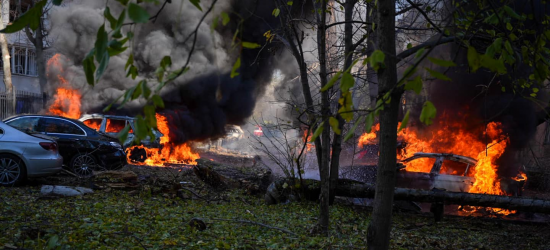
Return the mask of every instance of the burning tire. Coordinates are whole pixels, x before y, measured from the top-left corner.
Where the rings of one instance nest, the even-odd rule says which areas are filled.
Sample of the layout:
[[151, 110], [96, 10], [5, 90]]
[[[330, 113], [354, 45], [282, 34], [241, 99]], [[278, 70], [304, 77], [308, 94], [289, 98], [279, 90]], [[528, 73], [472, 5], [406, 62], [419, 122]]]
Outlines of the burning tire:
[[130, 151], [129, 158], [130, 160], [134, 162], [138, 162], [143, 163], [147, 158], [147, 153], [145, 149], [143, 148], [134, 148]]

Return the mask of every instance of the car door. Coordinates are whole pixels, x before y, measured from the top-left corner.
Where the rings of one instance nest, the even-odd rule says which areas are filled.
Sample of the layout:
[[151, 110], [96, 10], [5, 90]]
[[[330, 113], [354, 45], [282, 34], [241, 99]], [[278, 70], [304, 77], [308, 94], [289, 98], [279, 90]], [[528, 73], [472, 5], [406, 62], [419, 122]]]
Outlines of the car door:
[[54, 138], [55, 138], [58, 144], [60, 154], [67, 160], [69, 160], [76, 153], [83, 148], [81, 144], [81, 140], [86, 138], [86, 134], [84, 130], [83, 130], [75, 124], [69, 121], [59, 118], [43, 117], [39, 119], [38, 127], [38, 131]]

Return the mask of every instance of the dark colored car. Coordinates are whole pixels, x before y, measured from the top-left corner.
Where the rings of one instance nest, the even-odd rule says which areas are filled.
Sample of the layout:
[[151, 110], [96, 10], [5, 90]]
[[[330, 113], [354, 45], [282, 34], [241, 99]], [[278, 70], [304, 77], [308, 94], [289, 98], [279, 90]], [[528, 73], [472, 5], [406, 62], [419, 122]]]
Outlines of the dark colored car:
[[126, 156], [124, 151], [117, 138], [112, 137], [98, 132], [90, 128], [80, 121], [63, 117], [56, 116], [34, 115], [22, 115], [5, 119], [4, 123], [21, 131], [26, 132], [38, 132], [49, 136], [55, 139], [59, 148], [59, 152], [63, 158], [63, 163], [65, 167], [80, 176], [89, 176], [93, 171], [104, 170], [113, 170], [118, 169], [126, 164]]

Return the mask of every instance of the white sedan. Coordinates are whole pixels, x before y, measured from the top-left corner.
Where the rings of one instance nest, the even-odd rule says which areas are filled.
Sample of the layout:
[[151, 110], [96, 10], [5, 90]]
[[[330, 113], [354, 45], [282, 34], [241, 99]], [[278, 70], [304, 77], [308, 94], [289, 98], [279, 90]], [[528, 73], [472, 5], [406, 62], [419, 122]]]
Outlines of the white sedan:
[[0, 186], [14, 186], [23, 183], [27, 177], [36, 177], [54, 174], [62, 170], [63, 159], [58, 150], [57, 143], [51, 138], [40, 134], [36, 134], [29, 130], [25, 133], [11, 127], [0, 121]]

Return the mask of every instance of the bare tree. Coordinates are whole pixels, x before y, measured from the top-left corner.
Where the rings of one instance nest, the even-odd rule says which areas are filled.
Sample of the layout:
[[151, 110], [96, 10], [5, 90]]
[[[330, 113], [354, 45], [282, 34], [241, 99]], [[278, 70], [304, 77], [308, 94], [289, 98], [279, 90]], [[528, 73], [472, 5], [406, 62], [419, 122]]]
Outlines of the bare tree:
[[[11, 70], [10, 55], [8, 47], [8, 42], [4, 33], [0, 33], [0, 45], [2, 54], [3, 70], [3, 79], [6, 90], [10, 98], [7, 98], [11, 101], [10, 110], [11, 114], [15, 114], [15, 91], [12, 83]], [[4, 28], [4, 15], [8, 15], [9, 11], [9, 0], [2, 0], [0, 8], [0, 30]]]

